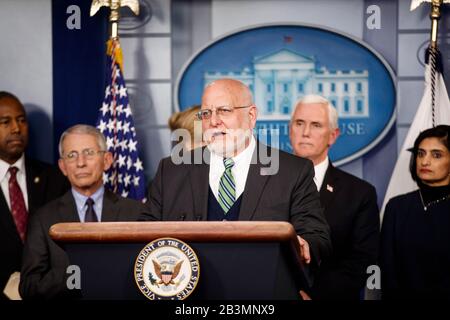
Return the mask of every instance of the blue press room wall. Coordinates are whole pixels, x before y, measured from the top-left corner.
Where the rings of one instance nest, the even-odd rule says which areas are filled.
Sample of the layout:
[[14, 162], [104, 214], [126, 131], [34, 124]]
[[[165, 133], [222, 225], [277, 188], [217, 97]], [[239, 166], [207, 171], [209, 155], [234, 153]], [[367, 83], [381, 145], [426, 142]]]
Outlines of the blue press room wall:
[[[239, 0], [140, 0], [141, 16], [132, 19], [128, 9], [124, 10], [120, 31], [121, 42], [124, 54], [124, 73], [129, 93], [147, 180], [153, 177], [160, 159], [169, 155], [171, 145], [167, 119], [177, 109], [173, 98], [178, 75], [188, 60], [201, 48], [224, 34], [254, 25], [288, 22], [313, 24], [348, 34], [368, 44], [380, 53], [393, 70], [397, 88], [397, 120], [389, 132], [377, 146], [360, 158], [342, 166], [347, 171], [367, 180], [375, 186], [381, 203], [400, 147], [411, 123], [423, 91], [423, 51], [430, 35], [429, 5], [424, 5], [413, 12], [409, 11], [410, 1], [400, 0]], [[0, 54], [0, 89], [14, 92], [22, 99], [30, 116], [31, 138], [28, 153], [40, 159], [52, 162], [57, 159], [57, 142], [60, 135], [67, 127], [77, 123], [95, 124], [104, 93], [105, 75], [105, 45], [108, 35], [108, 10], [103, 8], [93, 17], [89, 17], [90, 0], [37, 0], [29, 1], [1, 0], [0, 5], [0, 37], [3, 45]], [[448, 39], [450, 26], [448, 7], [440, 24], [441, 48], [445, 70], [444, 75], [448, 81], [450, 43]], [[79, 6], [81, 14], [81, 29], [67, 29], [67, 21], [71, 14], [66, 11], [70, 5]], [[366, 11], [372, 5], [380, 9], [381, 25], [378, 29], [367, 29], [366, 21], [370, 14]]]

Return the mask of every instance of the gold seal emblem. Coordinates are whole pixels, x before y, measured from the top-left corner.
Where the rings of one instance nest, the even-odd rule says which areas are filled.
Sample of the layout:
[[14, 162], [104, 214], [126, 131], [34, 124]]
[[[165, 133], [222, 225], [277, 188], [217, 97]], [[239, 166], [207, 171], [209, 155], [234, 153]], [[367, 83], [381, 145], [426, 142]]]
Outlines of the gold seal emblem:
[[139, 254], [135, 262], [134, 271], [135, 280], [140, 291], [150, 300], [182, 300], [188, 297], [193, 291], [197, 285], [200, 273], [200, 265], [196, 254], [192, 248], [181, 240], [170, 238], [161, 238], [153, 241], [145, 246]]

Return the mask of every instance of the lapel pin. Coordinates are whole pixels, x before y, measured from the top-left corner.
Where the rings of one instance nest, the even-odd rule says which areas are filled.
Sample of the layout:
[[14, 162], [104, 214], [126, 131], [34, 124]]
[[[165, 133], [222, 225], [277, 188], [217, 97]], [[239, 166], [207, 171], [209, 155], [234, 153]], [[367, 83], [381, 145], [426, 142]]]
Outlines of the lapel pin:
[[328, 183], [326, 187], [327, 189], [327, 191], [332, 192], [334, 191], [332, 185], [331, 187]]
[[38, 176], [34, 178], [34, 183], [36, 184], [40, 182], [40, 178]]

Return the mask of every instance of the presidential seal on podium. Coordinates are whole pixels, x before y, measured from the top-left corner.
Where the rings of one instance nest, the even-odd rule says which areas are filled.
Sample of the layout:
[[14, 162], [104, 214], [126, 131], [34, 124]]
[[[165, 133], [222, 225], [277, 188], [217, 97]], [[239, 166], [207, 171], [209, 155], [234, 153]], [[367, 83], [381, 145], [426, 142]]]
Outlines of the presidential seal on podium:
[[200, 267], [198, 258], [195, 252], [189, 245], [182, 241], [174, 238], [161, 238], [153, 241], [146, 245], [140, 252], [136, 260], [134, 267], [134, 274], [137, 285], [142, 294], [151, 300], [184, 300], [192, 293], [198, 284], [200, 272]]

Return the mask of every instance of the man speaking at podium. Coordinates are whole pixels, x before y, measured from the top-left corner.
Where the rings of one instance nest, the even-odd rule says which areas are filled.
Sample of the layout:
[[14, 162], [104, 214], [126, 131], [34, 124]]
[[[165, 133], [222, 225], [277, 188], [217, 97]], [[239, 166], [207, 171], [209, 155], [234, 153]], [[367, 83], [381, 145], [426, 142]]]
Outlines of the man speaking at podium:
[[[183, 162], [174, 155], [161, 161], [150, 191], [149, 198], [151, 215], [142, 218], [149, 220], [186, 220], [233, 221], [237, 220], [264, 221], [286, 221], [291, 222], [300, 238], [301, 255], [305, 262], [317, 267], [321, 260], [330, 254], [331, 249], [329, 229], [324, 217], [317, 190], [313, 181], [314, 173], [312, 163], [308, 160], [296, 157], [258, 142], [253, 135], [257, 117], [257, 109], [253, 102], [249, 88], [239, 81], [231, 79], [220, 79], [209, 84], [204, 90], [201, 109], [197, 116], [202, 122], [203, 135], [208, 147], [193, 150], [183, 157]], [[270, 162], [270, 167], [265, 166]]]

